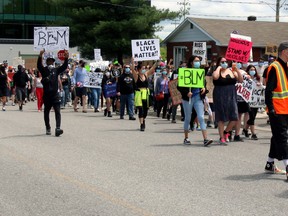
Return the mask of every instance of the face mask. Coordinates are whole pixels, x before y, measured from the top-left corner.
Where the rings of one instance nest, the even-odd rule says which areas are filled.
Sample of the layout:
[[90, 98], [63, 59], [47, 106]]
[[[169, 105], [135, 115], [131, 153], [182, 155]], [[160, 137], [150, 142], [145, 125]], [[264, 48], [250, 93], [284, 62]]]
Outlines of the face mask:
[[161, 70], [157, 69], [156, 72], [156, 73], [160, 73]]
[[167, 71], [163, 71], [162, 73], [163, 75], [167, 75]]
[[128, 74], [130, 73], [130, 68], [125, 68], [125, 73]]
[[244, 67], [242, 68], [247, 68], [248, 66], [248, 64], [246, 63], [242, 65]]
[[243, 68], [242, 67], [242, 64], [241, 63], [237, 63], [236, 67], [239, 69]]
[[256, 74], [256, 71], [254, 70], [250, 70], [249, 73], [252, 77], [253, 76]]
[[220, 66], [224, 69], [225, 69], [229, 66], [228, 65], [225, 61], [225, 63], [221, 63]]
[[198, 62], [194, 62], [193, 65], [194, 68], [200, 68], [200, 62], [196, 61]]
[[259, 63], [259, 67], [261, 67], [265, 64], [262, 62], [261, 62]]
[[105, 74], [108, 78], [110, 76], [110, 72], [106, 72]]
[[53, 65], [49, 65], [48, 68], [50, 71], [55, 67]]
[[146, 72], [146, 70], [144, 69], [140, 72], [143, 74], [147, 73]]

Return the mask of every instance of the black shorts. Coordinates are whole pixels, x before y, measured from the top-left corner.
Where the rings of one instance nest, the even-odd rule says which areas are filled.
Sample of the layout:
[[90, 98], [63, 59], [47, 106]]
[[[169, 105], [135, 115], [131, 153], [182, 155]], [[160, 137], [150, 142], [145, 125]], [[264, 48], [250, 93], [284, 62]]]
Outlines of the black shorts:
[[76, 87], [75, 92], [76, 90], [76, 96], [78, 97], [87, 96], [87, 88], [85, 87]]
[[9, 92], [7, 87], [1, 87], [0, 90], [0, 97], [4, 97], [9, 95]]
[[250, 108], [248, 103], [246, 102], [237, 102], [238, 112], [239, 113], [245, 113], [250, 111]]

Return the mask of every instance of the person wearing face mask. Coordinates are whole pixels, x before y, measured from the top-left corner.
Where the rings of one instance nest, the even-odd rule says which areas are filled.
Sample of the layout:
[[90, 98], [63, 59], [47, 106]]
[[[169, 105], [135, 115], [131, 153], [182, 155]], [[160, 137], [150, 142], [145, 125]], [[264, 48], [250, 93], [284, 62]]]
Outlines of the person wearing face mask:
[[263, 58], [260, 58], [257, 66], [256, 67], [258, 73], [260, 77], [263, 75], [265, 68], [265, 63]]
[[56, 59], [52, 58], [47, 58], [46, 61], [47, 66], [45, 68], [42, 63], [43, 60], [42, 57], [45, 50], [41, 50], [37, 62], [37, 67], [42, 76], [43, 91], [44, 111], [44, 118], [46, 129], [46, 134], [51, 136], [51, 131], [50, 120], [49, 116], [51, 108], [53, 107], [55, 114], [56, 125], [55, 132], [55, 136], [60, 136], [64, 131], [60, 128], [61, 124], [61, 117], [60, 108], [61, 98], [59, 92], [59, 77], [60, 73], [64, 71], [68, 66], [68, 60], [69, 54], [66, 50], [64, 54], [65, 58], [65, 61], [60, 67], [56, 68], [53, 65]]
[[130, 65], [126, 64], [124, 68], [124, 72], [122, 73], [118, 79], [117, 86], [117, 95], [120, 96], [120, 119], [124, 119], [124, 114], [126, 103], [128, 103], [128, 110], [129, 120], [136, 120], [136, 118], [134, 116], [134, 97], [135, 85], [135, 81], [133, 76], [131, 72]]
[[168, 70], [166, 67], [161, 70], [161, 76], [156, 80], [155, 93], [157, 99], [157, 95], [158, 95], [162, 94], [164, 97], [158, 99], [157, 102], [157, 117], [160, 117], [160, 114], [163, 107], [162, 118], [165, 119], [166, 117], [167, 109], [169, 98], [169, 91], [168, 84], [169, 80], [167, 74], [168, 74]]
[[[288, 89], [288, 70], [287, 66], [288, 58], [288, 41], [281, 43], [278, 47], [278, 57], [269, 67], [267, 73], [267, 80], [265, 92], [265, 103], [268, 109], [268, 113], [270, 121], [270, 125], [272, 134], [269, 153], [265, 168], [266, 172], [278, 174], [286, 174], [287, 179], [288, 181], [288, 136], [287, 132], [288, 128], [288, 99], [287, 95]], [[274, 162], [275, 159], [282, 160], [286, 169], [286, 172], [280, 169], [278, 169]]]
[[[243, 132], [245, 136], [245, 137], [249, 137], [248, 129], [250, 128], [252, 134], [251, 137], [252, 140], [258, 140], [258, 138], [255, 132], [255, 127], [254, 125], [256, 117], [258, 112], [258, 108], [250, 107], [249, 114], [249, 118], [244, 126]], [[260, 80], [260, 77], [257, 72], [256, 67], [252, 65], [249, 65], [246, 70], [247, 74], [248, 73], [255, 84], [255, 85], [259, 86], [263, 85], [262, 84]]]
[[74, 111], [77, 112], [78, 112], [77, 108], [77, 104], [80, 97], [82, 100], [82, 105], [83, 109], [82, 111], [83, 113], [87, 113], [86, 107], [86, 103], [87, 89], [88, 88], [84, 87], [84, 82], [87, 76], [87, 71], [85, 68], [85, 64], [87, 63], [82, 60], [79, 61], [79, 65], [75, 70], [73, 76], [73, 81], [76, 94], [76, 96], [74, 100]]
[[[238, 119], [237, 95], [235, 86], [236, 82], [243, 82], [243, 77], [240, 70], [237, 68], [236, 63], [232, 63], [232, 68], [228, 68], [227, 60], [223, 57], [219, 57], [217, 61], [217, 66], [216, 70], [212, 73], [214, 87], [213, 94], [213, 98], [215, 113], [215, 120], [218, 124], [218, 130], [220, 138], [219, 143], [226, 146], [229, 141], [230, 132], [235, 125]], [[224, 129], [224, 122], [229, 122], [225, 130]]]
[[132, 72], [135, 82], [136, 86], [135, 97], [135, 105], [138, 110], [138, 114], [140, 126], [140, 131], [145, 131], [146, 126], [145, 121], [148, 113], [149, 105], [149, 98], [150, 92], [148, 86], [148, 77], [152, 76], [154, 74], [157, 64], [157, 62], [150, 68], [147, 71], [145, 68], [139, 61], [135, 71], [134, 63], [134, 59], [132, 57], [132, 63], [133, 61], [132, 68]]
[[107, 95], [107, 92], [104, 90], [109, 86], [115, 85], [115, 93], [116, 91], [116, 87], [115, 82], [116, 84], [116, 79], [113, 77], [112, 76], [110, 71], [108, 70], [107, 69], [104, 73], [104, 75], [102, 81], [103, 96], [104, 96], [106, 104], [106, 108], [104, 110], [104, 116], [111, 117], [112, 117], [111, 111], [112, 103], [111, 97], [116, 96], [116, 94], [111, 96], [112, 95]]
[[[183, 144], [188, 145], [192, 144], [191, 143], [188, 137], [189, 131], [189, 126], [191, 121], [192, 109], [194, 108], [197, 114], [198, 120], [200, 124], [200, 128], [201, 128], [204, 141], [203, 143], [205, 147], [210, 145], [213, 141], [212, 139], [208, 139], [205, 121], [204, 118], [204, 104], [201, 98], [201, 94], [205, 94], [205, 88], [199, 88], [179, 87], [180, 86], [177, 87], [180, 92], [182, 96], [182, 103], [184, 111], [185, 116], [184, 123], [184, 139]], [[188, 61], [187, 68], [192, 68], [199, 69], [201, 65], [199, 56], [191, 56]]]

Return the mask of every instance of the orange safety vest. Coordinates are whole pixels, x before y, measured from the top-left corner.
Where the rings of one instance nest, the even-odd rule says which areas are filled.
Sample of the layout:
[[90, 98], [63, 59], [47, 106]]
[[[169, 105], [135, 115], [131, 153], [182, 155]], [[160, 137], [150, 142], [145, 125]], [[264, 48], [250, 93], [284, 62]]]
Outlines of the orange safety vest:
[[277, 113], [275, 114], [288, 114], [288, 80], [284, 69], [281, 64], [277, 61], [275, 61], [269, 66], [268, 70], [267, 77], [268, 78], [271, 68], [274, 67], [276, 71], [277, 82], [277, 86], [272, 93], [272, 100], [275, 112]]

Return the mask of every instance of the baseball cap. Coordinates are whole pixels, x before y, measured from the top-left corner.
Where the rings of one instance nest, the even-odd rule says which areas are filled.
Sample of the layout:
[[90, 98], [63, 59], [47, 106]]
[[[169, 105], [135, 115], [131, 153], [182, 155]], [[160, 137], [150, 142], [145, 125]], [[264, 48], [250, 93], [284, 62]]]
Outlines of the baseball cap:
[[284, 41], [286, 42], [282, 42], [279, 46], [278, 49], [278, 53], [279, 53], [284, 50], [288, 48], [288, 41]]

